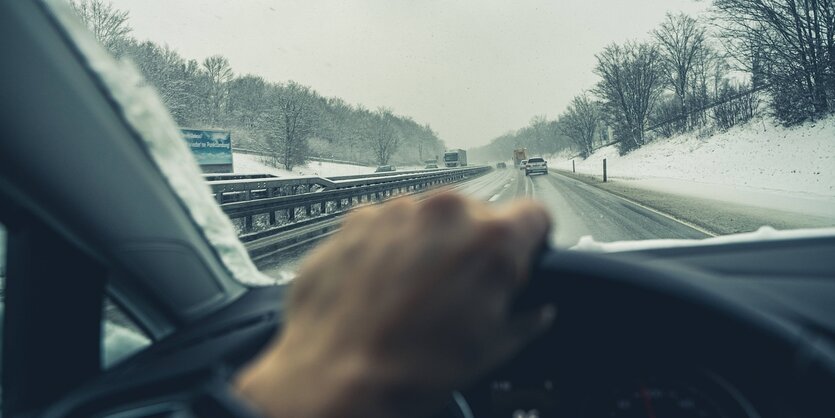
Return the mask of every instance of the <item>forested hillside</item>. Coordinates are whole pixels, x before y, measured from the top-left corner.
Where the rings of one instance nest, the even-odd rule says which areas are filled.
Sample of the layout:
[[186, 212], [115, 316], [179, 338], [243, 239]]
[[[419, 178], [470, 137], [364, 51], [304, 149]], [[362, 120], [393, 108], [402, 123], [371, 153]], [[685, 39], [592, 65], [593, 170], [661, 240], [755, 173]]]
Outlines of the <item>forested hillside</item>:
[[533, 154], [545, 154], [568, 147], [583, 158], [605, 144], [614, 144], [622, 155], [639, 148], [658, 138], [693, 132], [704, 138], [750, 120], [758, 113], [763, 113], [788, 126], [824, 118], [835, 110], [835, 0], [800, 2], [788, 0], [714, 0], [708, 14], [697, 18], [683, 13], [669, 15], [642, 41], [629, 40], [611, 43], [596, 55], [596, 65], [591, 69], [598, 77], [597, 83], [578, 93], [559, 117], [552, 121], [535, 118], [529, 126], [494, 139], [490, 144], [477, 150], [475, 154], [490, 159], [509, 159], [512, 148], [525, 147]]
[[200, 60], [184, 57], [167, 46], [136, 39], [131, 36], [129, 12], [119, 10], [105, 0], [80, 0], [71, 2], [74, 9], [103, 45], [117, 57], [131, 60], [157, 90], [178, 124], [185, 127], [216, 128], [232, 131], [234, 146], [269, 152], [275, 155], [275, 161], [286, 169], [302, 163], [310, 156], [339, 159], [374, 164], [414, 164], [443, 154], [444, 144], [429, 125], [420, 123], [407, 116], [398, 115], [388, 108], [368, 109], [334, 97], [323, 97], [312, 88], [292, 81], [267, 80], [257, 75], [237, 74], [227, 58], [217, 55]]

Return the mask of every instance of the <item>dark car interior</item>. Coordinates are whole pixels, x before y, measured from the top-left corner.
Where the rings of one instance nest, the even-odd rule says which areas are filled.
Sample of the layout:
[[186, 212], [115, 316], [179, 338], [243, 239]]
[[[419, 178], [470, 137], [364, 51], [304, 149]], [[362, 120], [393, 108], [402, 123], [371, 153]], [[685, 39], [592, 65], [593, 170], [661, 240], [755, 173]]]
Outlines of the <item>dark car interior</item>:
[[[0, 145], [0, 221], [8, 231], [2, 343], [2, 414], [7, 417], [113, 417], [242, 416], [247, 413], [226, 404], [228, 378], [281, 329], [283, 286], [248, 287], [235, 280], [145, 149], [138, 131], [126, 121], [114, 100], [46, 6], [36, 1], [0, 2], [0, 39], [6, 59], [0, 67], [0, 109], [6, 130]], [[517, 310], [527, 310], [553, 301], [559, 309], [554, 329], [501, 367], [453, 395], [444, 416], [471, 417], [620, 417], [835, 417], [835, 236], [823, 236], [599, 254], [547, 249], [537, 262], [529, 286], [518, 295]], [[112, 301], [152, 344], [111, 368], [102, 367], [102, 323], [105, 300]], [[649, 391], [657, 404], [649, 406]]]

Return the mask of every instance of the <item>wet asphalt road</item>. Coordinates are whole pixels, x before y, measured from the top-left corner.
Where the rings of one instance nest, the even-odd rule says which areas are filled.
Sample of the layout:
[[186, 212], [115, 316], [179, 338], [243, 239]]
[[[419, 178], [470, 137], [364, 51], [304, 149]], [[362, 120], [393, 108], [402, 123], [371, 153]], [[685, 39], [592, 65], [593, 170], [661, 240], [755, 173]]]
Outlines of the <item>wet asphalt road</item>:
[[[557, 247], [571, 247], [583, 236], [591, 236], [597, 241], [606, 242], [628, 240], [692, 238], [706, 238], [708, 234], [694, 226], [677, 220], [665, 214], [569, 177], [555, 173], [527, 177], [520, 171], [509, 168], [502, 170], [495, 170], [481, 177], [456, 185], [451, 188], [462, 194], [498, 205], [502, 205], [519, 198], [532, 198], [542, 203], [550, 212], [556, 225], [552, 233], [552, 240]], [[304, 245], [279, 254], [260, 263], [259, 267], [268, 275], [285, 278], [295, 270], [303, 256], [315, 245]]]

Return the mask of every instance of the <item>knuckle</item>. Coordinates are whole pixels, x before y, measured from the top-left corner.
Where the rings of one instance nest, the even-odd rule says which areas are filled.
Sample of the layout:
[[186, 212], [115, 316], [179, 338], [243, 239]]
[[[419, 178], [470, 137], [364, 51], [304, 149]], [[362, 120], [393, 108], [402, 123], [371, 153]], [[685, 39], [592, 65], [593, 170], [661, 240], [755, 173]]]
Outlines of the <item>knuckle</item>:
[[494, 220], [483, 221], [479, 223], [477, 232], [474, 237], [476, 244], [484, 245], [485, 251], [488, 247], [484, 244], [499, 244], [497, 245], [490, 245], [490, 250], [496, 252], [500, 252], [505, 248], [504, 244], [509, 243], [512, 239], [514, 235], [514, 226], [510, 221], [503, 219], [492, 219]]

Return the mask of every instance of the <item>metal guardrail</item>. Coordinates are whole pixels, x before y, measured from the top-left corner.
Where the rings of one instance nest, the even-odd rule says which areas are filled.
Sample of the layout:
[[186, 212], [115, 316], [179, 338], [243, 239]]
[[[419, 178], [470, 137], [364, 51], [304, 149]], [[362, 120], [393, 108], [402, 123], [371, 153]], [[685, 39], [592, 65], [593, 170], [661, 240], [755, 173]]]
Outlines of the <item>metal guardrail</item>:
[[280, 223], [293, 223], [300, 214], [306, 217], [326, 215], [344, 211], [359, 204], [376, 201], [403, 194], [416, 192], [447, 183], [452, 183], [485, 173], [492, 168], [484, 166], [453, 169], [424, 170], [407, 172], [333, 177], [329, 178], [315, 177], [305, 177], [285, 179], [251, 179], [216, 181], [209, 183], [223, 211], [233, 220], [242, 220], [241, 235], [255, 232], [255, 218], [261, 216], [265, 228], [277, 227]]
[[235, 177], [207, 176], [208, 183], [216, 200], [220, 204], [233, 202], [292, 195], [311, 192], [314, 188], [326, 190], [367, 185], [373, 183], [382, 183], [392, 181], [396, 179], [419, 178], [435, 173], [449, 170], [436, 169], [434, 170], [421, 170], [353, 175], [327, 177], [311, 176], [287, 178], [273, 177], [257, 177], [245, 176]]

